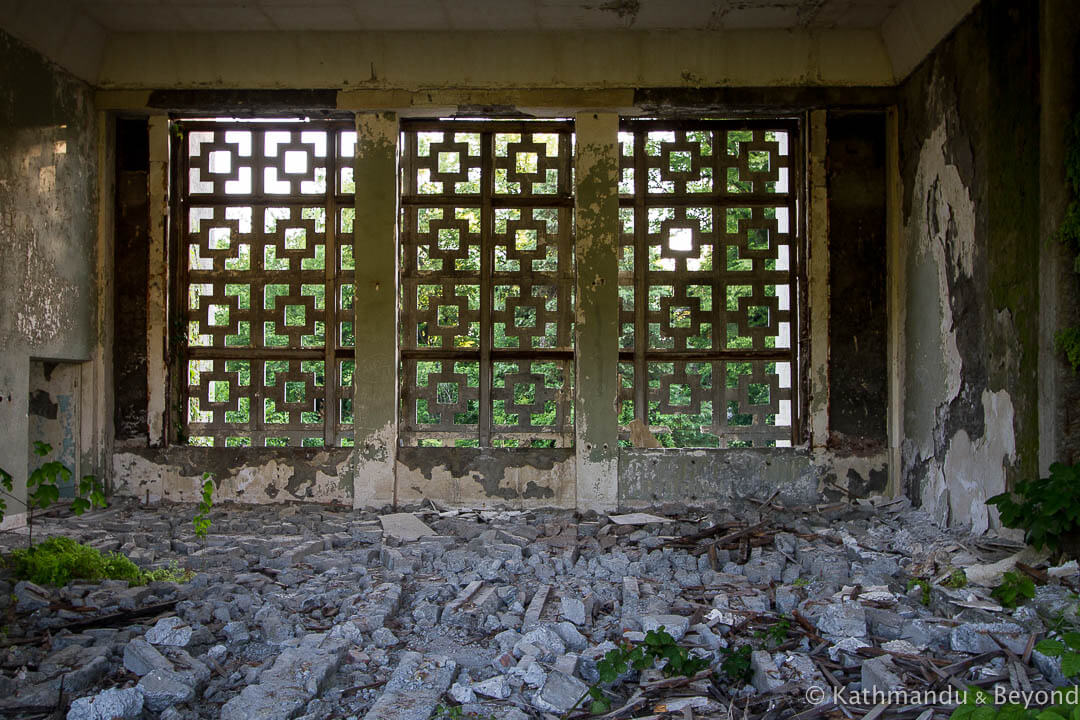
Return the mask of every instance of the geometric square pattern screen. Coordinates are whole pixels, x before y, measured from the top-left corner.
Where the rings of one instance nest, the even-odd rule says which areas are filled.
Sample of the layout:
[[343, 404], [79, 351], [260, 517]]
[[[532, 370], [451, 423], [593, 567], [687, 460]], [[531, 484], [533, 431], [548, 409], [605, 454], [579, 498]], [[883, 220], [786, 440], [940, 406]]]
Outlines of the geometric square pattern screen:
[[354, 220], [353, 175], [356, 135], [352, 123], [179, 122], [181, 169], [179, 174], [181, 226], [181, 306], [183, 334], [178, 365], [184, 370], [182, 422], [188, 444], [215, 447], [352, 445]]
[[670, 447], [746, 447], [789, 446], [798, 438], [798, 331], [800, 247], [798, 125], [779, 121], [717, 121], [686, 124], [627, 120], [620, 131], [619, 181], [621, 233], [619, 258], [620, 394], [620, 426], [636, 419], [647, 425], [662, 445]]
[[513, 122], [403, 122], [401, 169], [400, 288], [400, 438], [405, 445], [484, 447], [567, 447], [573, 444], [572, 388], [574, 285], [572, 164], [573, 154], [572, 124], [561, 121]]

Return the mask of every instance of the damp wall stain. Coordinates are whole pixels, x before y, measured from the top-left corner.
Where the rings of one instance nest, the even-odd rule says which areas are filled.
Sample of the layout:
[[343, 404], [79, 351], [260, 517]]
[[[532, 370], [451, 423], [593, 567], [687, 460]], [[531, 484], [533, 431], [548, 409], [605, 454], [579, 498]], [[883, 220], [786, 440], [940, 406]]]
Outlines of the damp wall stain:
[[0, 347], [0, 428], [0, 465], [14, 476], [16, 497], [23, 497], [30, 443], [30, 359], [81, 361], [88, 359], [97, 339], [94, 315], [96, 304], [95, 269], [97, 161], [97, 132], [92, 89], [4, 32], [0, 31], [0, 154], [0, 308]]
[[978, 533], [999, 525], [996, 510], [986, 508], [985, 499], [1037, 471], [1037, 434], [1038, 202], [1038, 13], [1022, 13], [1008, 3], [986, 0], [901, 86], [900, 123], [905, 277], [904, 440], [902, 452], [902, 476], [906, 493], [943, 523], [968, 526]]

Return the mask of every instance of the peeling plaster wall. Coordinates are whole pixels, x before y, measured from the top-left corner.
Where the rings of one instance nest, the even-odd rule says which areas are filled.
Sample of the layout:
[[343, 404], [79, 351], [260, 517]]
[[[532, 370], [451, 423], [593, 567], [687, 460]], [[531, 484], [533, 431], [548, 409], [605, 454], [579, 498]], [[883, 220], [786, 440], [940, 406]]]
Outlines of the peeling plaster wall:
[[222, 452], [214, 449], [180, 446], [164, 449], [142, 449], [116, 453], [113, 459], [115, 492], [151, 502], [166, 500], [178, 502], [195, 502], [199, 500], [204, 472], [212, 473], [215, 484], [215, 502], [230, 501], [253, 503], [269, 503], [301, 500], [328, 503], [351, 504], [352, 474], [353, 461], [351, 449], [251, 448], [242, 453]]
[[[90, 356], [96, 339], [94, 308], [96, 300], [94, 253], [96, 230], [97, 134], [90, 87], [50, 63], [0, 30], [0, 145], [0, 308], [0, 347], [0, 428], [0, 465], [15, 477], [18, 495], [22, 498], [28, 466], [30, 358], [82, 361]], [[17, 522], [18, 504], [10, 501], [8, 523]]]
[[722, 505], [731, 498], [748, 497], [764, 500], [778, 490], [777, 501], [787, 504], [808, 504], [826, 500], [837, 500], [883, 494], [888, 480], [884, 454], [866, 458], [823, 451], [809, 451], [797, 449], [691, 450], [624, 449], [619, 453], [620, 507], [639, 508], [667, 502], [707, 505]]
[[575, 454], [573, 449], [524, 449], [432, 448], [400, 447], [397, 453], [397, 496], [400, 503], [414, 503], [430, 497], [454, 505], [481, 507], [501, 506], [521, 509], [537, 507], [574, 507], [576, 480]]
[[906, 285], [902, 299], [905, 340], [905, 401], [902, 475], [906, 492], [943, 522], [970, 526], [976, 533], [997, 525], [996, 511], [986, 509], [985, 499], [1004, 490], [1017, 477], [1035, 473], [1038, 449], [1037, 399], [1038, 237], [1038, 16], [1009, 3], [987, 0], [915, 71], [901, 89], [900, 133], [903, 186], [903, 239]]

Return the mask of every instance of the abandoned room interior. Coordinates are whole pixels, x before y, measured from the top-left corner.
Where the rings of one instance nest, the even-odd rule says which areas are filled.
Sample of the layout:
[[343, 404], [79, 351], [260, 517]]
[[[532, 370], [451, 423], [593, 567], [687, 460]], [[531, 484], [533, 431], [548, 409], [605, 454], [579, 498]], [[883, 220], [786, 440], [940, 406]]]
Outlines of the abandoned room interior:
[[[564, 700], [592, 681], [577, 640], [611, 614], [633, 633], [678, 624], [702, 649], [739, 622], [695, 616], [695, 602], [651, 594], [632, 577], [673, 537], [700, 592], [736, 575], [773, 584], [761, 613], [796, 612], [793, 566], [854, 586], [837, 613], [859, 604], [857, 573], [830, 576], [809, 536], [843, 518], [907, 534], [874, 549], [910, 557], [950, 537], [972, 552], [980, 536], [1019, 551], [1023, 533], [1006, 531], [991, 498], [1080, 457], [1080, 333], [1079, 248], [1061, 239], [1080, 174], [1080, 4], [1065, 0], [404, 0], [386, 3], [363, 0], [3, 0], [0, 14], [0, 465], [12, 480], [0, 528], [24, 542], [36, 470], [58, 462], [71, 471], [56, 484], [61, 500], [85, 493], [77, 478], [94, 476], [110, 503], [81, 519], [45, 513], [32, 533], [85, 534], [152, 564], [179, 557], [193, 573], [230, 567], [248, 582], [262, 552], [272, 585], [365, 588], [365, 598], [333, 612], [380, 619], [411, 612], [405, 626], [357, 621], [352, 651], [328, 609], [322, 629], [342, 645], [328, 651], [281, 617], [252, 621], [250, 646], [275, 647], [259, 682], [216, 639], [194, 663], [217, 674], [176, 680], [175, 659], [149, 638], [195, 626], [193, 647], [243, 614], [176, 610], [121, 651], [133, 681], [117, 717], [429, 717], [439, 703], [516, 699], [493, 717], [538, 717], [581, 712]], [[433, 683], [417, 691], [403, 678], [435, 657], [393, 636], [444, 624], [462, 632], [523, 632], [527, 647], [499, 640], [507, 673], [458, 658], [428, 667]], [[166, 519], [208, 495], [215, 508], [212, 532], [279, 538], [244, 558], [240, 539], [203, 547]], [[19, 708], [59, 704], [110, 686], [104, 669], [57, 701], [43, 653], [13, 687], [38, 688]], [[495, 569], [457, 567], [446, 598], [410, 584], [454, 553], [454, 537]], [[925, 645], [897, 633], [890, 668], [861, 670], [860, 685], [878, 687], [941, 638], [929, 632]], [[826, 607], [798, 616], [809, 643], [861, 636]], [[266, 695], [301, 658], [322, 670], [287, 701]], [[794, 517], [810, 508], [833, 508], [762, 547], [766, 514]], [[752, 689], [778, 699], [795, 683], [790, 667], [775, 686], [755, 649]], [[1036, 675], [1027, 636], [1001, 660], [1007, 672]], [[352, 712], [313, 705], [333, 683], [352, 691]], [[160, 673], [182, 689], [171, 702], [132, 665]], [[583, 561], [600, 586], [575, 595], [567, 581]], [[855, 672], [830, 649], [805, 672]], [[24, 587], [8, 610], [56, 607]], [[728, 533], [704, 554], [688, 550], [708, 527]], [[557, 644], [539, 618], [547, 610], [571, 626]], [[630, 565], [594, 562], [567, 537]], [[669, 712], [710, 718], [697, 699]], [[546, 538], [553, 571], [529, 549]], [[425, 698], [412, 715], [393, 692]], [[74, 718], [107, 717], [80, 699]], [[863, 584], [887, 586], [880, 567]], [[751, 708], [756, 717], [798, 705]], [[172, 591], [192, 605], [192, 585]], [[726, 614], [713, 595], [696, 600]], [[428, 604], [443, 616], [425, 625]]]

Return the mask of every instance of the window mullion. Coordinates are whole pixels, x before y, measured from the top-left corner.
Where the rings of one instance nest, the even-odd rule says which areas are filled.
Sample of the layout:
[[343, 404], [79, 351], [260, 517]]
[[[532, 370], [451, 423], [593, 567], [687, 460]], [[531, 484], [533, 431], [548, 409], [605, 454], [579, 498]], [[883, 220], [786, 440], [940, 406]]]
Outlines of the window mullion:
[[635, 129], [634, 136], [634, 307], [635, 326], [634, 349], [634, 415], [645, 427], [649, 427], [648, 398], [648, 381], [646, 353], [649, 341], [647, 310], [649, 302], [648, 285], [648, 270], [649, 264], [647, 238], [648, 222], [646, 201], [647, 173], [645, 154], [646, 132]]
[[481, 242], [480, 265], [480, 356], [479, 379], [479, 447], [490, 447], [492, 434], [492, 416], [491, 390], [492, 378], [491, 349], [493, 342], [493, 330], [492, 313], [493, 301], [492, 270], [494, 247], [494, 214], [492, 204], [492, 197], [494, 190], [494, 133], [485, 131], [481, 136]]
[[336, 128], [327, 131], [326, 150], [327, 156], [326, 179], [326, 196], [324, 206], [324, 321], [325, 325], [324, 340], [324, 398], [323, 402], [324, 446], [331, 447], [337, 446], [338, 414], [338, 372], [337, 353], [340, 325], [338, 316], [339, 300], [337, 277], [337, 269], [340, 261], [336, 238], [338, 226], [336, 195], [339, 178], [337, 168], [338, 148], [342, 133]]

